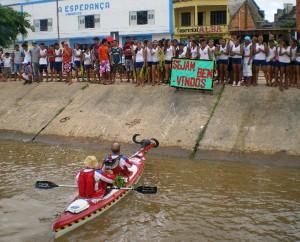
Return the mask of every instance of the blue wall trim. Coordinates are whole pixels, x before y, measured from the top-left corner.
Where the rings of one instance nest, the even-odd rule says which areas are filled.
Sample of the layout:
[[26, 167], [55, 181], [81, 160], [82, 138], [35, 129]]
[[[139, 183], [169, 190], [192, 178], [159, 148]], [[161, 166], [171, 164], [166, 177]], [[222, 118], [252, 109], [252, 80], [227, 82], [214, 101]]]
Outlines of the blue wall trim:
[[169, 26], [170, 34], [173, 35], [173, 1], [171, 0], [169, 0]]

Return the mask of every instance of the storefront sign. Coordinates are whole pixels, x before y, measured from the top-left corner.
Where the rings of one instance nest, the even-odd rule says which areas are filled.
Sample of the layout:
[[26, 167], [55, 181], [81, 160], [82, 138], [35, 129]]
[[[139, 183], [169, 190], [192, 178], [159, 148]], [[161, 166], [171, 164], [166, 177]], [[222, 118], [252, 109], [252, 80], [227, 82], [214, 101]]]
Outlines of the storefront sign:
[[202, 34], [213, 33], [223, 33], [225, 32], [225, 28], [221, 26], [217, 26], [211, 25], [213, 26], [203, 26], [197, 27], [181, 28], [177, 28], [177, 33], [180, 34], [185, 34], [198, 33]]
[[204, 61], [196, 60], [182, 59], [178, 59], [174, 58], [172, 61], [172, 66], [170, 86], [173, 87], [186, 88], [197, 89], [208, 90], [212, 90], [214, 63], [213, 61]]
[[58, 7], [58, 12], [66, 15], [67, 16], [74, 16], [74, 15], [78, 16], [83, 14], [86, 12], [94, 10], [99, 10], [99, 11], [110, 8], [110, 3], [108, 2], [98, 2], [94, 3], [85, 3], [79, 4], [67, 5], [62, 7]]

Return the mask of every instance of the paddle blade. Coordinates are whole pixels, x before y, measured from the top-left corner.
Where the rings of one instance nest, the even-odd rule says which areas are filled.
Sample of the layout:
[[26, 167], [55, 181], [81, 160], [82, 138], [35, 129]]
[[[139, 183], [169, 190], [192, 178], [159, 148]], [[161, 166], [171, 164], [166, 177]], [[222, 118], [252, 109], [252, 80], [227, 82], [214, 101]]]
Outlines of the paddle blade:
[[59, 186], [55, 184], [55, 183], [47, 181], [37, 181], [35, 184], [35, 188], [42, 189], [51, 189]]
[[145, 194], [156, 194], [157, 192], [157, 187], [156, 187], [140, 186], [134, 189], [134, 190], [140, 193]]

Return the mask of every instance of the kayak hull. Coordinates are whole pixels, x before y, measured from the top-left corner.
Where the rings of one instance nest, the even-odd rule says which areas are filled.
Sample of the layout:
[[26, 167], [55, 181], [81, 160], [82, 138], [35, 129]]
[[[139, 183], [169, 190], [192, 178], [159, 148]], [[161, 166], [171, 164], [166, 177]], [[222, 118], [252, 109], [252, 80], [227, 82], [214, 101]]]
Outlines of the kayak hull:
[[[53, 223], [52, 229], [54, 234], [54, 238], [58, 238], [71, 231], [81, 226], [91, 220], [99, 216], [121, 200], [127, 195], [128, 195], [131, 190], [111, 190], [107, 195], [103, 197], [90, 199], [86, 199], [90, 206], [85, 210], [77, 214], [66, 211], [62, 212], [57, 220]], [[145, 157], [145, 153], [141, 150], [128, 159], [134, 163], [133, 167], [131, 170], [131, 174], [128, 179], [126, 187], [130, 187], [138, 182], [143, 172]], [[78, 198], [77, 196], [72, 202], [76, 201]]]

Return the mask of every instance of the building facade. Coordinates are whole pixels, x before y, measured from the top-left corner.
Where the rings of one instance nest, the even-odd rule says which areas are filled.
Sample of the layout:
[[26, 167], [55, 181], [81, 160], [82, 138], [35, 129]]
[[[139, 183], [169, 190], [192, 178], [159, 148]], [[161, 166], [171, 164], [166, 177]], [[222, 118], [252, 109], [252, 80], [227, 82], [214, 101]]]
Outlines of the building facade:
[[295, 28], [296, 26], [296, 6], [293, 6], [295, 5], [289, 3], [285, 3], [283, 9], [277, 9], [277, 13], [274, 14], [274, 20], [273, 27], [276, 28], [284, 28], [288, 27], [291, 28]]
[[[30, 16], [30, 20], [35, 29], [34, 33], [31, 30], [26, 38], [29, 42], [33, 40], [40, 42], [44, 42], [46, 45], [57, 41], [59, 35], [61, 40], [68, 40], [72, 47], [74, 43], [89, 44], [95, 36], [102, 38], [113, 36], [123, 43], [126, 36], [136, 37], [138, 39], [147, 39], [151, 40], [171, 37], [172, 29], [172, 0], [152, 0], [150, 5], [148, 1], [134, 0], [62, 0], [58, 1], [58, 12], [56, 5], [56, 0], [24, 1], [17, 2], [13, 7], [16, 8], [20, 7], [19, 11], [29, 12]], [[23, 37], [20, 42], [25, 40]]]
[[173, 22], [174, 38], [181, 39], [185, 39], [189, 36], [193, 36], [197, 38], [211, 38], [218, 39], [222, 37], [228, 37], [228, 29], [230, 17], [228, 7], [228, 0], [217, 0], [213, 1], [209, 0], [174, 0], [173, 3]]

